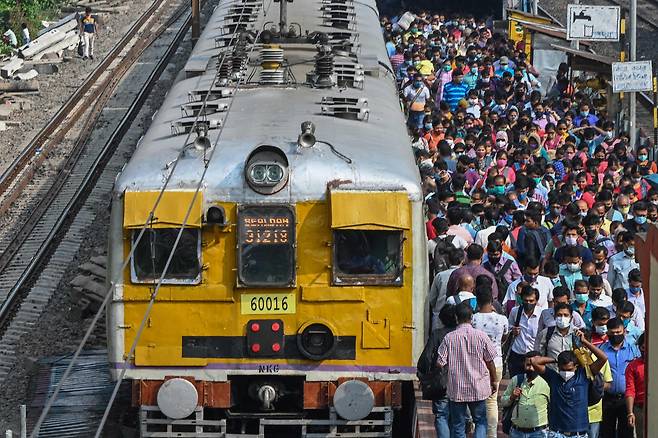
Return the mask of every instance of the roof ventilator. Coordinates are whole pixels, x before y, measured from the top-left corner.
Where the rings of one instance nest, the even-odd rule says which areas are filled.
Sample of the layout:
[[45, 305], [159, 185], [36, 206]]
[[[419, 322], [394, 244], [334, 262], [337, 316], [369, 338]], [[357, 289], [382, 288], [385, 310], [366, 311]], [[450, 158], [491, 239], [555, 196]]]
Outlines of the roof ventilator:
[[346, 60], [341, 59], [334, 63], [337, 77], [337, 85], [340, 87], [346, 87], [363, 89], [365, 73], [362, 65]]
[[223, 99], [232, 97], [235, 91], [232, 89], [221, 87], [214, 87], [209, 90], [204, 88], [192, 90], [193, 91], [188, 92], [188, 101], [191, 102], [202, 101], [206, 100], [211, 101], [219, 99]]
[[240, 78], [246, 69], [247, 63], [248, 52], [247, 51], [247, 41], [245, 33], [241, 33], [239, 36], [234, 48], [232, 58], [232, 77], [236, 80]]
[[261, 50], [260, 57], [261, 65], [260, 78], [259, 83], [263, 85], [270, 85], [283, 84], [285, 81], [285, 69], [283, 68], [284, 56], [284, 51], [278, 45], [265, 45]]
[[176, 120], [171, 123], [171, 133], [175, 136], [183, 134], [187, 134], [191, 132], [194, 127], [202, 124], [206, 125], [206, 130], [216, 129], [222, 126], [222, 119], [213, 119], [199, 120], [195, 117], [183, 117], [183, 118]]
[[227, 102], [223, 102], [224, 99], [217, 99], [210, 101], [195, 101], [181, 105], [182, 117], [189, 117], [204, 116], [220, 112], [225, 112], [228, 108], [229, 104]]
[[369, 117], [368, 98], [329, 97], [323, 97], [321, 103], [321, 114], [334, 117], [351, 120], [368, 121]]

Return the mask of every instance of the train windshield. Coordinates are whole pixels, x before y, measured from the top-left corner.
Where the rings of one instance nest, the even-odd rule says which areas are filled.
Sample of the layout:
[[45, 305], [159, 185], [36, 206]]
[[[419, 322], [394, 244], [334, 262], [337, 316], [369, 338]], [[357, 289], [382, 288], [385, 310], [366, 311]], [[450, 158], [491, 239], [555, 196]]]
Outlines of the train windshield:
[[238, 214], [238, 240], [239, 244], [238, 259], [238, 276], [241, 285], [249, 287], [285, 287], [294, 286], [295, 280], [295, 222], [292, 208], [288, 206], [240, 206]]
[[[148, 282], [157, 281], [161, 276], [170, 255], [179, 232], [179, 228], [147, 229], [141, 239], [136, 242], [141, 230], [133, 230], [133, 245], [136, 245], [132, 260], [132, 279], [136, 282]], [[186, 228], [183, 232], [165, 276], [165, 283], [181, 283], [198, 282], [200, 278], [201, 265], [200, 260], [200, 230]]]
[[346, 284], [387, 284], [396, 285], [401, 284], [402, 236], [402, 231], [364, 230], [348, 230], [334, 230], [334, 271], [333, 280], [335, 285]]

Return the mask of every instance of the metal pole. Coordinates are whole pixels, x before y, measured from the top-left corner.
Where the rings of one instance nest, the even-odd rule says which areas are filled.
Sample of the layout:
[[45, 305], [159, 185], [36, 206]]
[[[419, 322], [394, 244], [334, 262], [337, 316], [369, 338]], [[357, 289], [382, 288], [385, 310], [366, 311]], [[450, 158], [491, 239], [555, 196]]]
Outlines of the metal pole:
[[[655, 75], [653, 78], [653, 148], [654, 152], [658, 147], [658, 79]], [[654, 154], [652, 160], [655, 161], [658, 157]]]
[[27, 432], [26, 411], [26, 405], [22, 404], [21, 406], [20, 404], [20, 420], [21, 424], [20, 435], [21, 438], [26, 438], [27, 436]]
[[[579, 40], [572, 40], [570, 45], [572, 49], [579, 50]], [[580, 4], [580, 0], [573, 0], [573, 4]], [[567, 20], [570, 20], [570, 17], [567, 17]]]
[[200, 36], [200, 9], [199, 0], [192, 0], [192, 40], [197, 41]]
[[533, 0], [533, 2], [532, 11], [533, 15], [538, 15], [538, 4], [539, 0]]
[[280, 21], [279, 25], [280, 29], [280, 33], [282, 36], [287, 34], [287, 0], [280, 0]]
[[[636, 61], [637, 57], [637, 0], [630, 0], [630, 27], [629, 31], [630, 43], [630, 61]], [[637, 103], [637, 93], [634, 92], [629, 93], [630, 117], [630, 127], [629, 131], [630, 141], [630, 146], [633, 153], [635, 153], [636, 139], [637, 135], [636, 130], [636, 121], [637, 113], [636, 109]]]

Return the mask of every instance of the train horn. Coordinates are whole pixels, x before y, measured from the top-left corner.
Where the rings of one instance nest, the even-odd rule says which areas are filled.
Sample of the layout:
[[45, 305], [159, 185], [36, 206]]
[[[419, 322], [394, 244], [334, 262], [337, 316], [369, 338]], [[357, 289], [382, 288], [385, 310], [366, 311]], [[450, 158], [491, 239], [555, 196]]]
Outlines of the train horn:
[[309, 148], [314, 146], [316, 142], [316, 138], [314, 134], [315, 132], [315, 126], [311, 121], [306, 121], [301, 124], [301, 133], [298, 138], [297, 142], [300, 147]]

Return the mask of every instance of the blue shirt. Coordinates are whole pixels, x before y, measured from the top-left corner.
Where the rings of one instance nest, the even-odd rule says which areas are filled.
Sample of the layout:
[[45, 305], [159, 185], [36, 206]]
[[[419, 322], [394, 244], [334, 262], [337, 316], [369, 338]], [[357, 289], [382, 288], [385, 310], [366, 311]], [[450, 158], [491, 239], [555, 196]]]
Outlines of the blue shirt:
[[588, 406], [588, 398], [589, 380], [586, 375], [585, 371], [581, 366], [576, 369], [574, 377], [565, 382], [563, 378], [555, 371], [546, 367], [543, 377], [549, 386], [551, 391], [549, 410], [549, 428], [554, 431], [573, 433], [574, 432], [585, 432], [589, 430]]
[[465, 97], [469, 89], [468, 85], [461, 83], [450, 82], [444, 86], [443, 91], [443, 100], [450, 106], [450, 110], [453, 111], [457, 108], [459, 101]]
[[586, 304], [584, 312], [583, 311], [582, 315], [578, 309], [578, 303], [574, 302], [571, 305], [573, 312], [576, 312], [581, 315], [587, 329], [591, 331], [592, 325], [592, 313], [593, 307], [589, 301]]
[[602, 344], [599, 348], [607, 355], [611, 370], [613, 379], [610, 387], [607, 391], [607, 393], [617, 395], [624, 394], [626, 388], [625, 373], [628, 363], [634, 359], [640, 357], [640, 353], [636, 345], [630, 343], [626, 339], [619, 350], [613, 348], [609, 341]]

